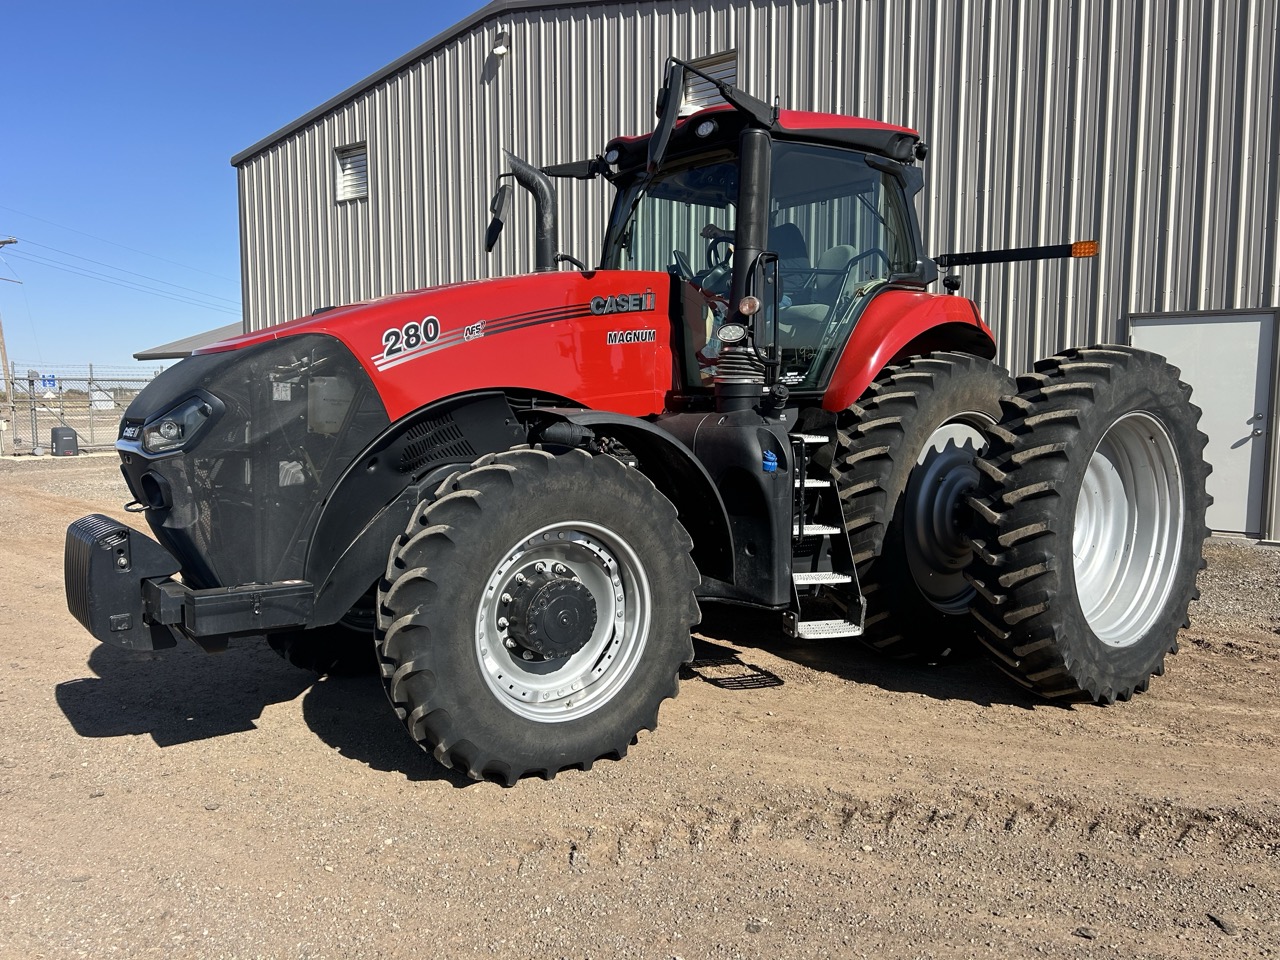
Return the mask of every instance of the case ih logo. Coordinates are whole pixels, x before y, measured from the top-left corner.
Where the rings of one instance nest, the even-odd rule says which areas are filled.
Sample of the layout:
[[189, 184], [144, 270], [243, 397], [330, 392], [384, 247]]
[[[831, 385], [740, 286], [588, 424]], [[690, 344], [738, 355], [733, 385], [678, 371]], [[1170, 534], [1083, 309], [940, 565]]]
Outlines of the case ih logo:
[[612, 295], [608, 297], [594, 297], [590, 302], [590, 309], [592, 314], [599, 315], [629, 312], [637, 312], [653, 310], [655, 305], [655, 296], [653, 292], [647, 291], [643, 293]]
[[608, 331], [607, 336], [607, 345], [656, 342], [656, 329], [641, 329], [639, 330], [624, 330]]

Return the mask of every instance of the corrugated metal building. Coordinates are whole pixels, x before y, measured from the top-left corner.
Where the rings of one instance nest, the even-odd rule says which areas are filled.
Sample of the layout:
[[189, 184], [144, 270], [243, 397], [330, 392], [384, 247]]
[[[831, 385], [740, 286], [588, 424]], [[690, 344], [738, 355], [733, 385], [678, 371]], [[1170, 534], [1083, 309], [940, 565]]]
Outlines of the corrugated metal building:
[[[1035, 263], [964, 269], [964, 293], [978, 301], [1001, 342], [1002, 361], [1015, 371], [1067, 345], [1128, 338], [1135, 315], [1262, 311], [1272, 333], [1259, 347], [1274, 405], [1275, 310], [1280, 304], [1280, 72], [1275, 1], [1053, 0], [1032, 4], [1011, 0], [636, 0], [629, 2], [499, 0], [232, 159], [239, 172], [245, 317], [250, 330], [305, 314], [316, 308], [451, 281], [527, 271], [532, 265], [532, 208], [525, 196], [493, 257], [482, 252], [487, 203], [506, 148], [539, 165], [593, 156], [612, 135], [649, 132], [663, 60], [735, 50], [739, 86], [790, 108], [862, 115], [916, 128], [931, 146], [921, 212], [925, 242], [935, 252], [1099, 239], [1098, 261]], [[602, 243], [608, 187], [600, 182], [560, 186], [561, 248], [592, 264]], [[1267, 521], [1250, 532], [1280, 533], [1280, 474], [1264, 464]]]

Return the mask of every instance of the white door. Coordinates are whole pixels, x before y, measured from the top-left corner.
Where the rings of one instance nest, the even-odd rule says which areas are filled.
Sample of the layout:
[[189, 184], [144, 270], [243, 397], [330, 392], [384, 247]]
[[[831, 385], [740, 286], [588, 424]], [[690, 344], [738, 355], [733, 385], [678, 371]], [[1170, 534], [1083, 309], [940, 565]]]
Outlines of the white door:
[[1181, 370], [1182, 379], [1193, 387], [1193, 402], [1203, 410], [1200, 428], [1209, 437], [1205, 456], [1214, 469], [1208, 480], [1208, 492], [1215, 498], [1206, 518], [1212, 530], [1264, 538], [1267, 454], [1274, 432], [1271, 395], [1276, 339], [1276, 313], [1234, 313], [1218, 315], [1137, 317], [1130, 319], [1130, 344], [1162, 355]]

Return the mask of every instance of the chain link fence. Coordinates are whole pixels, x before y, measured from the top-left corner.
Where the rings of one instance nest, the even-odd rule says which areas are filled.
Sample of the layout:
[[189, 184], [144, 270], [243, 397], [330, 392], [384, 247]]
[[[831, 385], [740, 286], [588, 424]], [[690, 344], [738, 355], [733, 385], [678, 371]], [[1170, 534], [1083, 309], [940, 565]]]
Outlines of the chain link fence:
[[163, 368], [94, 366], [44, 365], [39, 369], [14, 362], [0, 388], [7, 388], [0, 396], [0, 455], [63, 454], [73, 450], [81, 452], [112, 449], [117, 436], [120, 418], [133, 399]]

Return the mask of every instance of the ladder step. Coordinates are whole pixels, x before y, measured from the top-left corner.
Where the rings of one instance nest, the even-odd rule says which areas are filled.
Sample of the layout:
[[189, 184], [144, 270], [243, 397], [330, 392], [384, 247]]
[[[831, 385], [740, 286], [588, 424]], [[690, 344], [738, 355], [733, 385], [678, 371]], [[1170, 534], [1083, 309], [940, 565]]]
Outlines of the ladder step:
[[[830, 480], [817, 479], [809, 478], [805, 478], [803, 485], [805, 489], [813, 489], [828, 488], [832, 485]], [[801, 486], [800, 480], [797, 478], [794, 485], [798, 488]]]
[[791, 439], [805, 444], [816, 445], [824, 444], [830, 441], [830, 437], [822, 435], [818, 435], [798, 433], [788, 434]]
[[793, 537], [803, 536], [808, 537], [829, 536], [841, 533], [840, 528], [828, 525], [813, 523], [805, 523], [803, 526], [803, 534], [799, 524], [793, 524]]
[[852, 582], [851, 575], [835, 572], [793, 572], [793, 582], [798, 586], [809, 586], [825, 584], [839, 584]]
[[812, 639], [861, 636], [862, 628], [857, 624], [843, 619], [833, 619], [829, 620], [799, 621], [795, 624], [797, 638]]

